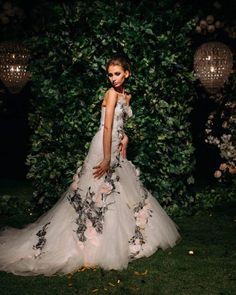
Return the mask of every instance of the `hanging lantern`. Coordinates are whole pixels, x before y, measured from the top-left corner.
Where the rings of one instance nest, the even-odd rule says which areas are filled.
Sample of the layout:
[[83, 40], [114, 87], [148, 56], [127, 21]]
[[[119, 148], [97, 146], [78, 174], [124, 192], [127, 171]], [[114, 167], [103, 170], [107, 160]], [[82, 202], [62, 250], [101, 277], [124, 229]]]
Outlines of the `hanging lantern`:
[[29, 79], [30, 74], [27, 70], [27, 65], [29, 57], [29, 52], [24, 46], [19, 43], [13, 42], [2, 42], [0, 45], [0, 78], [4, 84], [9, 90], [12, 93], [19, 93], [25, 85]]
[[233, 56], [231, 51], [228, 46], [220, 42], [209, 42], [200, 46], [197, 50], [194, 56], [194, 70], [197, 76], [200, 80], [203, 85], [209, 93], [216, 93], [224, 84], [228, 78], [232, 70], [233, 64]]

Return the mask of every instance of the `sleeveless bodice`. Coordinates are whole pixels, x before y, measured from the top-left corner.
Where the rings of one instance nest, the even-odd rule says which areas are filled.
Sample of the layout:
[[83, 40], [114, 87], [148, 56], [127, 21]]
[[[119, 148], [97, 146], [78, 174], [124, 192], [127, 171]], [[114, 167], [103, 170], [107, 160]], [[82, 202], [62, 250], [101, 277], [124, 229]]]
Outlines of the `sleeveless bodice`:
[[[117, 134], [119, 137], [123, 132], [124, 123], [128, 118], [132, 116], [132, 110], [130, 106], [126, 105], [126, 101], [124, 96], [120, 96], [118, 99], [115, 109], [114, 113], [113, 124], [112, 133], [114, 137]], [[103, 128], [105, 120], [106, 107], [102, 107], [101, 111], [100, 128], [100, 129]]]

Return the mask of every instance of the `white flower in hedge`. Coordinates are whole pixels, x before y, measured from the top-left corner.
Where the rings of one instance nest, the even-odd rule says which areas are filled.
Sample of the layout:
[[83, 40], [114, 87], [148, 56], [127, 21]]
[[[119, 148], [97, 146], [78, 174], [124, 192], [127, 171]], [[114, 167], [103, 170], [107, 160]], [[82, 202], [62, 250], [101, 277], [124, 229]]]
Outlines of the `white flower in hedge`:
[[228, 167], [226, 163], [221, 163], [220, 167], [219, 168], [220, 170], [225, 171], [227, 168]]
[[220, 170], [216, 170], [214, 174], [215, 179], [216, 178], [220, 178], [222, 176], [222, 172]]
[[194, 177], [192, 176], [191, 176], [187, 178], [187, 183], [189, 184], [193, 184], [195, 181]]
[[224, 121], [222, 125], [223, 128], [228, 128], [228, 122], [226, 121]]
[[230, 166], [229, 169], [229, 173], [234, 174], [236, 174], [236, 166]]

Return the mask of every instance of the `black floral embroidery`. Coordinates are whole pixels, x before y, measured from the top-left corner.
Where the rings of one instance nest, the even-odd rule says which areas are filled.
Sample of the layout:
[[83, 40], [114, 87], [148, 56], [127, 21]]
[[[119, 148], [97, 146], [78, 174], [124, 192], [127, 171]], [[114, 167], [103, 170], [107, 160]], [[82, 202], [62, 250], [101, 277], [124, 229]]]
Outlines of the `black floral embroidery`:
[[145, 226], [148, 223], [149, 217], [152, 217], [152, 212], [153, 212], [149, 205], [148, 200], [148, 195], [146, 190], [144, 188], [144, 196], [143, 200], [138, 203], [133, 209], [135, 220], [136, 225], [135, 226], [135, 230], [134, 234], [129, 241], [130, 247], [130, 252], [131, 252], [129, 257], [131, 260], [136, 258], [135, 257], [143, 250], [143, 244], [145, 244], [145, 238], [144, 234]]
[[143, 235], [139, 227], [137, 225], [135, 228], [135, 233], [129, 241], [129, 244], [132, 245], [136, 245], [136, 240], [140, 240], [139, 241], [136, 248], [138, 249], [136, 250], [131, 250], [131, 252], [129, 256], [130, 260], [135, 259], [135, 257], [139, 254], [142, 249], [142, 245], [145, 244], [145, 240]]
[[[116, 190], [116, 182], [119, 182], [120, 180], [119, 176], [115, 173], [116, 168], [121, 166], [120, 162], [121, 162], [119, 150], [117, 149], [118, 154], [115, 158], [114, 163], [105, 176], [103, 184], [101, 185], [95, 193], [90, 185], [87, 190], [83, 192], [79, 187], [79, 180], [84, 171], [83, 167], [74, 177], [74, 184], [71, 191], [68, 193], [67, 198], [69, 202], [73, 207], [77, 214], [75, 221], [76, 227], [75, 231], [80, 242], [84, 242], [88, 239], [89, 233], [96, 234], [94, 233], [102, 234], [106, 212], [109, 208], [116, 201], [108, 201], [108, 196], [114, 193], [118, 194], [121, 193]], [[123, 122], [125, 115], [126, 110], [124, 106], [124, 101], [117, 101], [117, 107], [119, 108], [119, 112], [115, 116], [114, 120], [116, 120], [118, 125], [117, 130], [118, 134], [118, 138], [121, 138], [124, 132], [123, 129]], [[104, 125], [101, 121], [100, 127]]]
[[[119, 181], [119, 179], [120, 179], [118, 175], [117, 175], [114, 180], [113, 177], [114, 172], [115, 174], [115, 170], [117, 167], [121, 167], [120, 160], [120, 155], [118, 155], [117, 157], [116, 155], [116, 160], [112, 166], [107, 173], [105, 177], [105, 178], [104, 182], [110, 185], [112, 185], [114, 191], [116, 188], [116, 187], [114, 183]], [[117, 193], [119, 193], [118, 191]]]
[[116, 116], [116, 120], [119, 121], [119, 120], [123, 122], [127, 121], [130, 116], [131, 116], [130, 107], [131, 106], [125, 105], [125, 101], [123, 99], [122, 101], [118, 101], [118, 103], [117, 103], [119, 106], [121, 110], [121, 112]]
[[43, 253], [42, 250], [46, 243], [46, 238], [45, 238], [47, 231], [46, 232], [47, 226], [52, 222], [49, 222], [47, 223], [43, 226], [41, 230], [39, 230], [36, 234], [38, 237], [38, 243], [35, 245], [33, 245], [33, 249], [35, 250], [39, 250], [39, 253], [35, 255], [35, 258], [39, 256]]
[[107, 203], [107, 198], [110, 194], [115, 193], [120, 194], [116, 189], [115, 182], [119, 181], [119, 176], [113, 177], [116, 167], [120, 167], [119, 158], [118, 156], [115, 163], [107, 173], [104, 180], [104, 185], [101, 189], [101, 193], [97, 192], [99, 199], [99, 203], [96, 199], [95, 192], [91, 190], [91, 187], [89, 187], [84, 198], [81, 194], [80, 189], [78, 189], [74, 192], [69, 194], [67, 197], [68, 200], [75, 210], [78, 215], [75, 221], [77, 225], [76, 233], [80, 242], [85, 242], [87, 239], [86, 235], [86, 231], [90, 225], [95, 229], [98, 234], [102, 234], [103, 230], [103, 226], [106, 212], [109, 208], [115, 201]]
[[122, 106], [122, 113], [123, 117], [122, 118], [125, 123], [132, 115], [132, 111], [129, 105], [127, 105], [123, 103]]
[[124, 116], [123, 108], [122, 111], [122, 112], [117, 114], [116, 117], [116, 121], [121, 121], [122, 126], [123, 125], [123, 121], [122, 123]]
[[124, 109], [123, 114], [123, 120], [126, 121], [129, 119], [129, 116], [127, 108], [128, 108], [127, 105]]

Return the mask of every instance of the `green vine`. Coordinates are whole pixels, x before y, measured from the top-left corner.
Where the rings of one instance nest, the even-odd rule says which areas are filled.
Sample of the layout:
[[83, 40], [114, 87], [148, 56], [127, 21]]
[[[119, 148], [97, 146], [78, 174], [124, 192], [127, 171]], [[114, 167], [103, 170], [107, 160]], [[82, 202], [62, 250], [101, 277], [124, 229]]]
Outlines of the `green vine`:
[[194, 203], [186, 188], [194, 181], [191, 175], [194, 166], [193, 147], [189, 120], [194, 92], [192, 80], [192, 54], [190, 33], [192, 32], [194, 23], [174, 1], [140, 1], [138, 5], [130, 1], [104, 1], [73, 1], [69, 4], [50, 3], [47, 13], [52, 17], [47, 22], [46, 30], [27, 41], [33, 55], [31, 64], [33, 97], [29, 121], [33, 131], [32, 140], [32, 150], [26, 159], [30, 169], [27, 177], [32, 180], [35, 190], [35, 203], [45, 211], [54, 203], [70, 183], [76, 167], [81, 165], [88, 150], [89, 144], [99, 125], [100, 107], [103, 93], [107, 85], [105, 69], [105, 63], [113, 54], [122, 53], [128, 57], [132, 66], [132, 75], [127, 85], [132, 95], [132, 105], [134, 116], [129, 122], [126, 130], [130, 138], [128, 156], [142, 172], [141, 177], [145, 185], [171, 213], [176, 208], [188, 208]]

